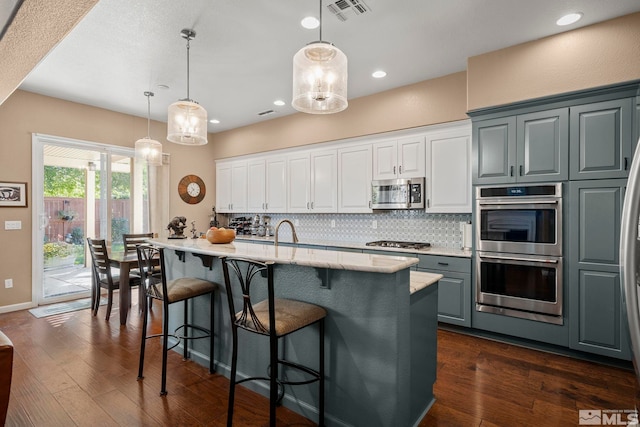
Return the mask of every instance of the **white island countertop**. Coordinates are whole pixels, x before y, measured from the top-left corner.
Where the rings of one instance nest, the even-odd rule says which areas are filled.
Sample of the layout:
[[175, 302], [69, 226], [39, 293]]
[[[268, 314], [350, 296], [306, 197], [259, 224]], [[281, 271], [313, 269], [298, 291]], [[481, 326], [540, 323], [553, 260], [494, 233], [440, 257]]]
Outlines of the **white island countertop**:
[[248, 243], [237, 240], [228, 244], [211, 244], [207, 239], [174, 239], [149, 239], [149, 243], [170, 249], [215, 256], [232, 256], [243, 257], [261, 261], [272, 261], [278, 264], [288, 264], [340, 270], [346, 270], [385, 273], [392, 273], [409, 268], [413, 265], [418, 263], [418, 259], [414, 257], [380, 255], [287, 246], [264, 245]]
[[[472, 254], [471, 250], [465, 249], [456, 249], [440, 247], [431, 247], [420, 250], [416, 249], [368, 246], [363, 242], [336, 241], [316, 239], [303, 239], [297, 243], [303, 245], [322, 246], [339, 247], [363, 250], [373, 250], [389, 252], [397, 252], [400, 256], [404, 253], [410, 256], [414, 254], [434, 255], [447, 256], [466, 258], [471, 258]], [[249, 235], [237, 235], [236, 242], [241, 240], [260, 243], [273, 243], [275, 237], [260, 237]], [[284, 243], [289, 243], [291, 240], [280, 240]]]

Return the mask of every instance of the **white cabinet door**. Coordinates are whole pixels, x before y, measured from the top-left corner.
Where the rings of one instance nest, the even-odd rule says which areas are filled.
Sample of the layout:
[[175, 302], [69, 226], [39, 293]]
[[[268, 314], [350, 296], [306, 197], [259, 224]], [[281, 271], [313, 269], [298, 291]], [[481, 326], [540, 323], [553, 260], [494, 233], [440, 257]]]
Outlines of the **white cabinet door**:
[[472, 209], [471, 126], [464, 126], [449, 130], [443, 130], [427, 134], [426, 139], [426, 162], [427, 166], [426, 199], [426, 212], [433, 213], [471, 213]]
[[371, 204], [372, 159], [372, 145], [367, 145], [338, 149], [338, 212], [343, 213], [372, 213]]
[[216, 163], [216, 206], [217, 212], [223, 213], [227, 213], [231, 211], [231, 163]]
[[375, 143], [373, 146], [373, 179], [378, 180], [389, 179], [393, 179], [397, 178], [397, 141], [385, 141], [383, 142]]
[[419, 177], [425, 177], [425, 145], [424, 134], [395, 140], [374, 143], [373, 147], [373, 179], [377, 180]]
[[241, 213], [242, 212], [247, 212], [247, 161], [241, 161], [239, 162], [233, 162], [231, 166], [231, 212]]
[[248, 161], [247, 168], [247, 210], [250, 212], [264, 212], [266, 208], [266, 188], [265, 181], [266, 163], [264, 159], [253, 159]]
[[311, 196], [310, 201], [310, 211], [314, 213], [328, 213], [337, 212], [337, 154], [335, 149], [323, 151], [312, 152], [310, 156], [311, 169], [310, 192]]
[[398, 168], [397, 178], [425, 177], [425, 139], [423, 135], [419, 135], [413, 137], [400, 139], [397, 144], [398, 148], [397, 152], [398, 164]]
[[310, 205], [310, 157], [308, 152], [294, 154], [288, 157], [287, 161], [288, 177], [288, 185], [287, 190], [288, 196], [287, 211], [291, 213], [304, 213], [308, 212]]
[[282, 213], [287, 212], [287, 191], [286, 178], [287, 164], [286, 157], [281, 156], [266, 159], [266, 187], [265, 212]]

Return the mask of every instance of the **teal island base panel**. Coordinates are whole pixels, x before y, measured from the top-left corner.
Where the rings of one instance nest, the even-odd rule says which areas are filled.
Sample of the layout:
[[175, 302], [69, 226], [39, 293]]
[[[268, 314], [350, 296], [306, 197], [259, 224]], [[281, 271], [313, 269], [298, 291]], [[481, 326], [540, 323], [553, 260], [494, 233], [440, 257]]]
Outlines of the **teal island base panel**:
[[[325, 425], [330, 426], [416, 426], [434, 402], [433, 387], [436, 377], [438, 282], [410, 295], [409, 286], [409, 268], [390, 273], [330, 269], [289, 264], [276, 264], [274, 272], [277, 297], [295, 299], [323, 306], [328, 310], [325, 326], [325, 361], [326, 381]], [[214, 256], [210, 267], [203, 266], [202, 259], [190, 252], [182, 252], [179, 257], [174, 250], [166, 250], [165, 254], [168, 279], [187, 276], [206, 278], [220, 284], [220, 290], [215, 296], [215, 361], [217, 373], [229, 377], [231, 355], [231, 332], [221, 261]], [[268, 338], [239, 331], [238, 378], [268, 375]], [[288, 359], [317, 369], [318, 357], [317, 327], [310, 327], [292, 334], [281, 343], [281, 350]], [[317, 422], [317, 382], [308, 385], [287, 387], [283, 405]], [[194, 324], [209, 325], [209, 302], [207, 296], [195, 300], [189, 310]], [[209, 340], [192, 340], [191, 358], [208, 367]], [[182, 304], [173, 304], [170, 315], [170, 331], [182, 322]], [[268, 397], [268, 384], [249, 382], [241, 385]], [[297, 373], [284, 369], [289, 379], [296, 378]]]

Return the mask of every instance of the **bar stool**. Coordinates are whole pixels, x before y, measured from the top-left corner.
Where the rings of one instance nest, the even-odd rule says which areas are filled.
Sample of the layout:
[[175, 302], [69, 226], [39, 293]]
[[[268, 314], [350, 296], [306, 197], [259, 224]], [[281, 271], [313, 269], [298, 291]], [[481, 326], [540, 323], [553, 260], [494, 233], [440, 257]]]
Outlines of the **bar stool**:
[[[276, 426], [276, 408], [284, 396], [284, 385], [299, 385], [319, 382], [319, 399], [318, 406], [320, 426], [324, 425], [324, 319], [327, 313], [323, 307], [295, 300], [276, 298], [274, 294], [273, 262], [260, 262], [243, 258], [223, 257], [222, 262], [232, 330], [232, 358], [227, 426], [232, 427], [235, 386], [246, 381], [262, 380], [269, 381], [270, 393], [270, 426]], [[249, 377], [236, 382], [238, 342], [238, 328], [269, 337], [269, 349], [270, 369], [268, 377]], [[302, 365], [278, 357], [278, 340], [292, 333], [315, 323], [319, 323], [319, 367], [317, 371]], [[297, 381], [282, 380], [278, 377], [279, 365], [283, 365], [300, 370], [310, 376], [309, 380]], [[254, 304], [251, 299], [251, 283], [255, 278], [260, 286], [266, 281], [268, 298]], [[233, 280], [240, 285], [242, 297], [242, 310], [236, 312], [234, 302], [230, 271], [233, 272]]]
[[[164, 254], [164, 249], [145, 244], [141, 244], [136, 247], [142, 279], [142, 287], [147, 297], [161, 301], [163, 309], [163, 322], [162, 333], [147, 336], [148, 313], [150, 304], [144, 304], [138, 379], [144, 379], [143, 372], [146, 340], [151, 338], [162, 337], [163, 343], [162, 375], [160, 395], [166, 395], [166, 373], [168, 352], [183, 341], [183, 358], [188, 360], [188, 342], [193, 339], [210, 338], [209, 372], [214, 374], [214, 293], [219, 285], [207, 280], [191, 277], [183, 277], [167, 281]], [[210, 322], [209, 329], [189, 323], [188, 314], [188, 301], [193, 298], [209, 294], [210, 300]], [[184, 317], [183, 324], [174, 330], [172, 334], [168, 334], [169, 322], [169, 306], [180, 301], [184, 301]], [[169, 335], [178, 341], [169, 348], [168, 341]], [[159, 257], [160, 269], [154, 269], [154, 265], [156, 265]], [[200, 331], [201, 335], [196, 335], [196, 331]]]

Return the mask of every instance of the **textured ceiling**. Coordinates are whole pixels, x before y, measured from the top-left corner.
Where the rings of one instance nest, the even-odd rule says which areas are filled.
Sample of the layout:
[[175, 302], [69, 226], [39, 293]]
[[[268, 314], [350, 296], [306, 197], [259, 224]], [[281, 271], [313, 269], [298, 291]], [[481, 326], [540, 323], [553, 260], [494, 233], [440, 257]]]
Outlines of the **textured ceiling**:
[[[211, 133], [295, 113], [290, 106], [293, 55], [305, 44], [318, 39], [318, 30], [304, 30], [299, 23], [305, 15], [318, 15], [319, 2], [315, 0], [253, 0], [249, 2], [233, 0], [101, 0], [71, 32], [42, 60], [21, 85], [21, 89], [134, 115], [146, 117], [147, 104], [143, 91], [150, 90], [156, 94], [151, 100], [152, 119], [166, 122], [168, 104], [186, 96], [186, 43], [180, 36], [180, 29], [192, 27], [198, 34], [191, 44], [191, 97], [206, 108], [210, 118], [220, 119], [221, 123], [208, 125]], [[364, 0], [370, 11], [360, 15], [350, 14], [344, 23], [323, 8], [323, 39], [343, 49], [349, 60], [349, 95], [351, 99], [464, 70], [468, 57], [639, 11], [640, 0], [455, 0], [440, 1], [412, 0]], [[65, 5], [55, 13], [48, 9], [35, 15], [51, 14], [52, 27], [42, 28], [44, 19], [24, 23], [23, 35], [38, 30], [37, 38], [56, 39], [73, 20], [70, 11], [79, 15], [93, 0], [54, 0]], [[20, 63], [24, 57], [42, 57], [42, 51], [51, 48], [52, 41], [42, 47], [28, 45], [4, 46], [0, 42], [0, 59], [9, 48]], [[555, 20], [568, 11], [583, 11], [584, 17], [579, 23], [566, 27], [555, 26]], [[389, 73], [385, 79], [375, 80], [370, 74], [379, 67]], [[25, 6], [48, 5], [49, 1], [25, 0]], [[24, 58], [20, 68], [33, 67], [34, 58]], [[280, 107], [272, 105], [275, 99], [283, 99], [287, 105]], [[270, 108], [276, 112], [265, 116], [257, 114]]]

